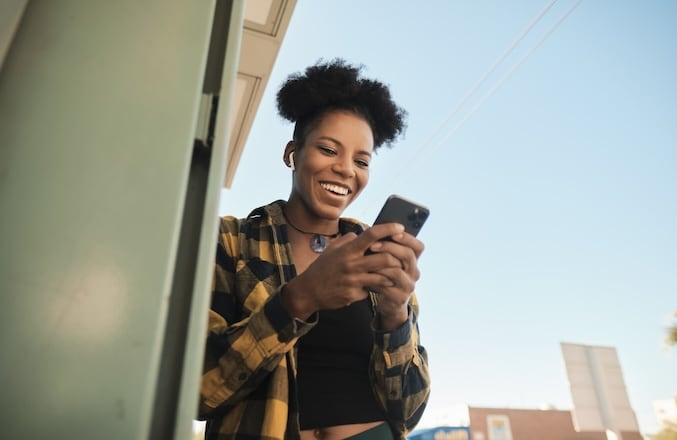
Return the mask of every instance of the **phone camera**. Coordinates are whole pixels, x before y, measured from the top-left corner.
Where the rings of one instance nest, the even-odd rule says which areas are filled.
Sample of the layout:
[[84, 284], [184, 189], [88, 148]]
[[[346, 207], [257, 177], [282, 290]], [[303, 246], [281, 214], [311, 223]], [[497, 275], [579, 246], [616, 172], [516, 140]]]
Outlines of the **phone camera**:
[[408, 220], [411, 225], [416, 229], [420, 229], [422, 227], [423, 223], [427, 217], [427, 213], [419, 208], [415, 208], [408, 216]]

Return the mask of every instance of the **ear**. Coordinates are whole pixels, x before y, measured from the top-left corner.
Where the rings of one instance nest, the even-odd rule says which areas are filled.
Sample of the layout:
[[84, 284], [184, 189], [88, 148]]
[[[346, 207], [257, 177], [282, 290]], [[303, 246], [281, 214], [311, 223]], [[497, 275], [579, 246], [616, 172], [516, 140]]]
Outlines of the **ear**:
[[295, 145], [293, 141], [289, 141], [285, 147], [283, 159], [286, 165], [292, 169], [293, 172], [295, 169], [294, 155], [295, 151]]

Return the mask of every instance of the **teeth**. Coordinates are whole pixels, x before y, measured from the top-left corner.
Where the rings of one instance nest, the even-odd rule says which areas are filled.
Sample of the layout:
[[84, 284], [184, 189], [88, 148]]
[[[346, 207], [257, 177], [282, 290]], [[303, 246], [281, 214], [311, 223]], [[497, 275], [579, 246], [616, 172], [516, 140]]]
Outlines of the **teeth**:
[[348, 193], [348, 189], [344, 187], [332, 184], [322, 183], [321, 186], [325, 189], [334, 193], [342, 195], [347, 195]]

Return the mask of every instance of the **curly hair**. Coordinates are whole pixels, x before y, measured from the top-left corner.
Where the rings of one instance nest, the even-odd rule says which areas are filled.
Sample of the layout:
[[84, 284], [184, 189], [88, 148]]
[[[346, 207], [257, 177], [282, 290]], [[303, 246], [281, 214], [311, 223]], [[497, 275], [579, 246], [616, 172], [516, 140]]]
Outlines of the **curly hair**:
[[293, 73], [284, 81], [277, 94], [277, 107], [279, 115], [289, 121], [295, 123], [294, 140], [298, 145], [303, 145], [306, 136], [324, 114], [331, 111], [340, 110], [350, 111], [364, 118], [370, 126], [374, 137], [374, 150], [383, 145], [391, 147], [394, 140], [405, 131], [407, 113], [393, 101], [388, 86], [378, 81], [361, 77], [362, 66], [349, 65], [345, 60], [338, 58], [327, 62], [319, 61], [306, 69], [304, 73]]

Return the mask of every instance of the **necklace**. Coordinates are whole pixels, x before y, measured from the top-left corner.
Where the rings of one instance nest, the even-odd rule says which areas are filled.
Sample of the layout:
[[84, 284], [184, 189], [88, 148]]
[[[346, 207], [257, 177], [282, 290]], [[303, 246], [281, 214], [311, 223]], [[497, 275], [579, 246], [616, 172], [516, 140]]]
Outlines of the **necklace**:
[[327, 238], [333, 239], [339, 236], [340, 231], [334, 234], [323, 234], [312, 232], [305, 231], [299, 228], [292, 223], [289, 218], [285, 214], [285, 218], [288, 224], [294, 229], [303, 234], [312, 236], [309, 244], [311, 249], [316, 253], [323, 253], [326, 248], [327, 248], [328, 244]]

